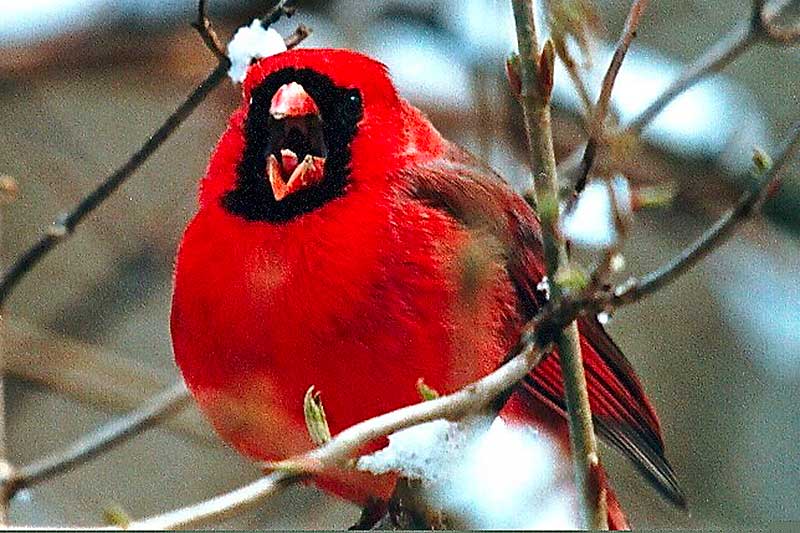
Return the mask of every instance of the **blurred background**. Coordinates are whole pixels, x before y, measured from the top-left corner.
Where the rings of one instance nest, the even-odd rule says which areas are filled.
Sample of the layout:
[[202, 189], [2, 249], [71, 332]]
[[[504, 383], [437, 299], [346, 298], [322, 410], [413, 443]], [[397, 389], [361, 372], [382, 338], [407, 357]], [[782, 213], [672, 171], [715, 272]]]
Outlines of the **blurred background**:
[[[608, 328], [637, 369], [662, 419], [668, 454], [687, 493], [688, 514], [666, 505], [615, 450], [603, 448], [611, 479], [635, 527], [735, 526], [800, 518], [800, 260], [800, 180], [795, 163], [765, 217], [753, 221], [699, 267], [651, 299], [617, 313]], [[226, 81], [128, 184], [86, 221], [70, 242], [51, 254], [24, 280], [6, 305], [2, 332], [8, 378], [6, 393], [10, 461], [21, 465], [52, 451], [166, 386], [177, 374], [171, 355], [168, 326], [173, 254], [184, 226], [194, 211], [197, 180], [239, 97], [239, 89]], [[51, 222], [130, 155], [215, 64], [190, 26], [196, 7], [193, 1], [30, 0], [23, 2], [0, 1], [0, 172], [16, 177], [21, 190], [15, 203], [2, 208], [2, 263], [6, 265]], [[516, 104], [508, 98], [502, 63], [515, 44], [509, 2], [497, 0], [399, 1], [301, 1], [298, 16], [277, 26], [285, 35], [300, 21], [315, 29], [305, 46], [345, 46], [369, 53], [388, 63], [401, 92], [427, 113], [446, 136], [469, 147], [517, 184], [525, 178], [524, 137]], [[646, 130], [645, 143], [625, 169], [632, 182], [673, 184], [678, 195], [671, 207], [639, 214], [625, 253], [629, 273], [649, 271], [695, 237], [751, 183], [748, 172], [753, 145], [772, 150], [800, 113], [800, 49], [757, 44], [724, 72], [679, 98]], [[135, 518], [190, 503], [256, 479], [259, 470], [218, 441], [192, 406], [177, 416], [80, 468], [17, 495], [12, 504], [12, 522], [29, 525], [97, 525], [105, 508], [118, 505]], [[643, 108], [699, 53], [749, 15], [749, 2], [681, 1], [652, 2], [615, 88], [615, 107], [624, 120]], [[329, 528], [351, 526], [359, 510], [308, 487], [295, 487], [250, 513], [220, 524], [232, 528]], [[555, 131], [558, 156], [567, 155], [582, 139], [577, 100], [563, 71], [558, 71]], [[222, 38], [263, 12], [269, 1], [223, 0], [211, 2], [211, 14]], [[607, 53], [622, 28], [629, 2], [596, 1], [603, 23], [595, 53], [595, 70], [605, 70]]]

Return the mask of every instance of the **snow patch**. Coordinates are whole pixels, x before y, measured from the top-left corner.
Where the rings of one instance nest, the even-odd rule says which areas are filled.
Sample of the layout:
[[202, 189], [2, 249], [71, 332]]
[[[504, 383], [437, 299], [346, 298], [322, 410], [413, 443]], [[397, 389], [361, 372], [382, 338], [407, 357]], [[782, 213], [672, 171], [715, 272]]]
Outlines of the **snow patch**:
[[265, 29], [259, 20], [255, 19], [249, 26], [240, 27], [228, 45], [228, 56], [231, 62], [231, 66], [228, 72], [230, 78], [236, 83], [240, 83], [245, 79], [247, 70], [254, 60], [277, 54], [287, 50], [282, 36], [274, 28]]
[[375, 473], [399, 472], [409, 478], [421, 480], [424, 498], [447, 513], [464, 521], [458, 526], [473, 529], [572, 529], [578, 527], [575, 496], [571, 481], [569, 462], [550, 438], [529, 427], [507, 423], [498, 417], [490, 424], [486, 418], [474, 418], [456, 423], [439, 420], [408, 428], [389, 436], [389, 444], [386, 448], [358, 460], [357, 468]]
[[560, 228], [565, 238], [577, 245], [588, 248], [607, 248], [615, 244], [619, 237], [614, 221], [611, 192], [613, 191], [615, 202], [621, 214], [626, 217], [632, 213], [631, 192], [628, 180], [621, 176], [615, 176], [611, 181], [610, 189], [604, 180], [593, 180], [589, 182], [570, 211], [564, 213], [561, 221]]

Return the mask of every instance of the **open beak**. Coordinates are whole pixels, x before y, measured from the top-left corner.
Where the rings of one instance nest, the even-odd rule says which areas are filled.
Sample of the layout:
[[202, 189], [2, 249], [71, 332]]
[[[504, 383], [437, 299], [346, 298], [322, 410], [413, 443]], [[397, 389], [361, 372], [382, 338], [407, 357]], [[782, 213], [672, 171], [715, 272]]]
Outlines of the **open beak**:
[[280, 201], [292, 194], [322, 182], [327, 151], [322, 130], [322, 119], [317, 104], [301, 85], [295, 82], [291, 82], [280, 87], [271, 100], [270, 111], [270, 151], [266, 164], [266, 173], [276, 201]]

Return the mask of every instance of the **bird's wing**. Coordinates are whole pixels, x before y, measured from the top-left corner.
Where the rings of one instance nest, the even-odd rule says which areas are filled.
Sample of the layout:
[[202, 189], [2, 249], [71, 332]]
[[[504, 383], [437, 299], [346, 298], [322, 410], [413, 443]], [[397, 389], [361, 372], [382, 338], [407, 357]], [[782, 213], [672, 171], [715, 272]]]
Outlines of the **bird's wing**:
[[[504, 245], [506, 253], [506, 267], [518, 295], [521, 313], [526, 320], [532, 318], [546, 297], [537, 287], [544, 273], [537, 217], [520, 196], [513, 192], [503, 179], [467, 152], [450, 144], [444, 154], [437, 159], [416, 165], [404, 171], [414, 197], [446, 212], [468, 228], [488, 231]], [[600, 436], [622, 451], [659, 490], [673, 503], [684, 507], [685, 501], [672, 468], [665, 457], [658, 418], [629, 362], [596, 319], [582, 318], [579, 322], [588, 391], [596, 428]], [[524, 388], [563, 415], [565, 411], [563, 384], [558, 353], [554, 353], [541, 362], [524, 381]]]

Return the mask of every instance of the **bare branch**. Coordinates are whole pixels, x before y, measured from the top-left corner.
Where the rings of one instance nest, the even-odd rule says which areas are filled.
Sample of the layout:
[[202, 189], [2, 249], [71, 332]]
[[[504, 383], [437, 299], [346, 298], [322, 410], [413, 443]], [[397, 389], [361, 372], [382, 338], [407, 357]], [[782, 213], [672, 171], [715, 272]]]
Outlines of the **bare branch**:
[[679, 78], [672, 82], [668, 88], [627, 126], [628, 131], [637, 133], [644, 129], [669, 103], [686, 90], [708, 76], [723, 69], [758, 41], [757, 34], [752, 31], [749, 26], [742, 26], [735, 29], [715, 44], [681, 74]]
[[[532, 0], [512, 0], [519, 52], [522, 89], [520, 100], [523, 108], [534, 188], [535, 202], [531, 202], [531, 193], [526, 194], [526, 199], [536, 206], [540, 221], [546, 271], [551, 283], [553, 301], [557, 304], [566, 296], [559, 282], [559, 271], [569, 263], [566, 244], [559, 230], [559, 192], [551, 125], [550, 104], [554, 55], [552, 41], [546, 42], [540, 54], [537, 39]], [[560, 356], [576, 483], [585, 525], [592, 529], [607, 529], [606, 492], [595, 473], [599, 465], [599, 455], [589, 401], [577, 322], [567, 322], [557, 336], [558, 351]]]
[[[641, 133], [664, 108], [682, 93], [707, 77], [722, 70], [757, 43], [764, 40], [774, 43], [785, 43], [773, 35], [777, 31], [779, 35], [781, 30], [770, 23], [784, 9], [799, 0], [783, 0], [776, 2], [772, 9], [767, 10], [765, 0], [755, 0], [753, 11], [750, 19], [741, 23], [707, 50], [681, 73], [679, 77], [671, 83], [665, 91], [625, 127], [625, 133]], [[574, 151], [561, 162], [559, 169], [566, 182], [576, 182], [584, 174], [580, 147]]]
[[185, 101], [179, 106], [144, 144], [141, 148], [130, 157], [127, 162], [104, 180], [99, 186], [86, 196], [70, 211], [59, 216], [37, 242], [19, 256], [5, 272], [0, 280], [0, 308], [22, 277], [30, 271], [49, 252], [73, 233], [77, 225], [99, 206], [114, 192], [162, 145], [208, 95], [226, 76], [228, 67], [221, 63], [199, 84]]
[[422, 423], [443, 418], [453, 420], [486, 407], [497, 397], [519, 382], [541, 358], [554, 338], [540, 337], [535, 332], [537, 328], [532, 327], [526, 337], [526, 342], [516, 350], [517, 355], [496, 371], [452, 394], [396, 410], [357, 424], [341, 432], [325, 445], [299, 457], [282, 462], [286, 469], [277, 471], [259, 480], [231, 492], [194, 505], [152, 517], [131, 522], [130, 529], [169, 529], [203, 525], [210, 521], [230, 516], [235, 512], [248, 509], [274, 494], [289, 483], [300, 479], [317, 469], [343, 467], [364, 444], [382, 436]]
[[307, 26], [303, 24], [299, 24], [295, 30], [289, 35], [284, 39], [284, 42], [288, 50], [295, 47], [312, 34], [312, 29]]
[[11, 481], [11, 492], [39, 483], [62, 473], [91, 459], [160, 422], [164, 418], [171, 415], [184, 406], [189, 398], [188, 391], [181, 380], [168, 389], [150, 399], [137, 409], [102, 426], [82, 437], [66, 448], [34, 462], [16, 469]]
[[265, 28], [271, 26], [284, 17], [289, 18], [293, 16], [297, 9], [296, 4], [296, 0], [279, 0], [274, 7], [267, 12], [261, 19], [262, 24]]
[[199, 503], [158, 515], [130, 522], [126, 529], [133, 530], [165, 530], [189, 528], [225, 519], [252, 508], [291, 484], [303, 478], [303, 474], [294, 472], [278, 471], [228, 493], [207, 500]]
[[221, 64], [225, 64], [229, 69], [230, 65], [230, 61], [225, 52], [224, 47], [219, 40], [215, 31], [212, 26], [207, 14], [207, 4], [206, 0], [198, 0], [198, 16], [197, 21], [191, 24], [197, 30], [206, 46], [215, 56]]
[[773, 39], [770, 35], [770, 28], [775, 29], [770, 22], [776, 16], [786, 7], [797, 0], [782, 1], [775, 12], [769, 15], [764, 7], [765, 1], [758, 1], [754, 4], [761, 15], [753, 18], [732, 31], [715, 44], [682, 73], [657, 100], [652, 103], [627, 126], [627, 131], [636, 133], [640, 132], [677, 96], [706, 77], [723, 69], [765, 36], [769, 40]]
[[622, 33], [602, 83], [601, 90], [589, 126], [589, 132], [590, 136], [584, 151], [578, 171], [578, 179], [575, 186], [575, 194], [580, 193], [584, 188], [597, 151], [597, 145], [602, 139], [604, 135], [604, 127], [610, 104], [611, 96], [617, 76], [631, 43], [636, 36], [641, 17], [648, 4], [649, 0], [635, 0], [632, 4]]

